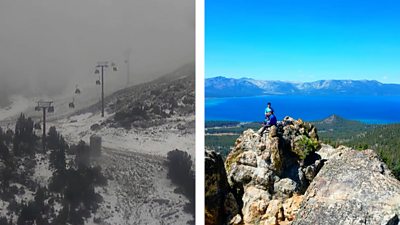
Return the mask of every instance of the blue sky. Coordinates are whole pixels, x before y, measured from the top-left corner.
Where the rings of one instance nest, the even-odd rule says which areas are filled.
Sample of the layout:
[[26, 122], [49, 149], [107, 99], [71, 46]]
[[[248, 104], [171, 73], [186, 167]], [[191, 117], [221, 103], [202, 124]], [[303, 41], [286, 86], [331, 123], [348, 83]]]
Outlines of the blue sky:
[[363, 79], [376, 80], [386, 83], [400, 83], [400, 1], [388, 1], [312, 0], [206, 0], [205, 31], [206, 77], [223, 76], [239, 78], [244, 77], [251, 77], [256, 79], [275, 80], [308, 81], [323, 79]]

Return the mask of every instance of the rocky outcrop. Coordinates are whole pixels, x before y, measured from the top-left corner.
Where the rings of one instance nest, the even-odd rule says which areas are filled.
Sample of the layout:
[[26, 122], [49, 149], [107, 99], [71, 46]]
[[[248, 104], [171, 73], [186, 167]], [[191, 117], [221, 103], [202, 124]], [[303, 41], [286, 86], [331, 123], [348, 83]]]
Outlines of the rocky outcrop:
[[244, 224], [275, 224], [279, 222], [288, 222], [293, 220], [302, 198], [301, 196], [321, 167], [323, 163], [315, 152], [319, 147], [318, 138], [315, 127], [308, 123], [287, 117], [280, 126], [272, 126], [266, 134], [261, 134], [250, 129], [246, 131], [237, 139], [234, 147], [228, 156], [225, 162], [225, 166], [229, 184], [242, 199], [243, 203], [242, 210], [243, 220]]
[[[319, 144], [317, 130], [312, 124], [286, 117], [282, 123], [263, 134], [252, 130], [247, 130], [237, 139], [233, 148], [225, 160], [225, 170], [223, 170], [220, 157], [214, 153], [206, 152], [206, 218], [207, 224], [241, 224], [247, 225], [292, 224], [300, 225], [319, 224], [371, 224], [383, 224], [388, 225], [399, 224], [400, 212], [400, 182], [394, 178], [386, 166], [372, 150], [358, 151], [345, 147], [334, 148], [328, 145]], [[228, 214], [224, 206], [228, 195], [236, 197], [239, 210], [230, 210]], [[214, 218], [214, 223], [210, 223], [209, 218]]]
[[230, 192], [230, 188], [228, 183], [223, 161], [220, 155], [213, 151], [206, 151], [205, 164], [205, 196], [206, 208], [205, 207], [206, 218], [205, 219], [206, 225], [216, 225], [225, 224], [231, 221], [236, 224], [239, 224], [241, 221], [241, 216], [237, 214], [239, 214], [239, 207], [234, 195]]
[[[105, 100], [109, 106], [109, 110], [116, 110], [112, 120], [105, 121], [111, 126], [121, 126], [128, 129], [135, 128], [142, 128], [157, 127], [162, 124], [165, 124], [165, 120], [178, 117], [186, 117], [194, 116], [195, 100], [194, 85], [195, 81], [194, 70], [194, 64], [190, 64], [179, 69], [172, 73], [150, 82], [138, 85], [119, 91], [108, 97]], [[190, 126], [182, 123], [181, 128], [188, 126], [187, 128], [189, 131], [193, 129], [194, 125]]]
[[328, 147], [322, 151], [331, 153], [328, 161], [311, 183], [306, 193], [305, 193], [303, 202], [296, 219], [293, 224], [299, 225], [318, 224], [324, 225], [329, 224], [343, 225], [348, 224], [380, 224], [384, 225], [399, 224], [400, 208], [400, 182], [393, 177], [385, 164], [380, 161], [375, 152], [371, 150], [358, 151], [346, 148], [333, 149]]

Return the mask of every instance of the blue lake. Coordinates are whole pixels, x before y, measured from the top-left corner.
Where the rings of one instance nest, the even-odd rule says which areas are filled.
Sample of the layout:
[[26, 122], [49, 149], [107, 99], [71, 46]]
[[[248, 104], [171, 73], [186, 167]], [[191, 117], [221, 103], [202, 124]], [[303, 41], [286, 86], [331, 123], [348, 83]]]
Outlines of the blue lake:
[[400, 123], [400, 96], [297, 96], [275, 95], [271, 96], [243, 97], [221, 98], [205, 98], [205, 119], [210, 120], [254, 121], [262, 121], [264, 118], [264, 112], [267, 102], [271, 102], [278, 120], [288, 115], [296, 119], [301, 118], [307, 121], [323, 119], [333, 114], [335, 114], [348, 119], [361, 121], [366, 123], [375, 124]]

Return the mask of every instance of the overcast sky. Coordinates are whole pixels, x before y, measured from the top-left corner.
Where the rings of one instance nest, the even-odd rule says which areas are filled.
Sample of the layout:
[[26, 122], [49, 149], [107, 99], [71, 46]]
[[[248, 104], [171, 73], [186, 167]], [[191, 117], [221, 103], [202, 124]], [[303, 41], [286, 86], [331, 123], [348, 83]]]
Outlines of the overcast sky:
[[97, 78], [93, 73], [96, 62], [103, 60], [113, 60], [119, 65], [119, 72], [111, 74], [114, 80], [126, 81], [126, 65], [124, 61], [128, 50], [131, 49], [130, 63], [133, 83], [138, 83], [149, 80], [169, 72], [183, 65], [194, 61], [194, 41], [195, 29], [194, 0], [31, 0], [27, 1], [19, 0], [1, 0], [0, 8], [0, 94], [20, 92], [27, 94], [58, 94], [62, 92], [68, 92], [74, 84], [87, 85], [94, 85]]

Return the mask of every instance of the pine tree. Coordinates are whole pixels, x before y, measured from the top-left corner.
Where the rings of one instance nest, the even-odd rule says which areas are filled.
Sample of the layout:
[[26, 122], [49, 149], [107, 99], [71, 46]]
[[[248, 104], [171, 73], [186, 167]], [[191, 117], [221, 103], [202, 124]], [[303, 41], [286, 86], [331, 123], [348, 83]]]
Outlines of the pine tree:
[[30, 154], [34, 153], [34, 144], [36, 140], [33, 130], [33, 121], [30, 117], [26, 119], [24, 114], [21, 114], [16, 123], [15, 130], [14, 138], [13, 142], [14, 146], [13, 150], [15, 155], [17, 156], [21, 156], [26, 154]]
[[75, 165], [79, 168], [85, 168], [89, 166], [90, 164], [90, 150], [89, 146], [87, 146], [85, 142], [81, 140], [78, 144], [76, 150]]

